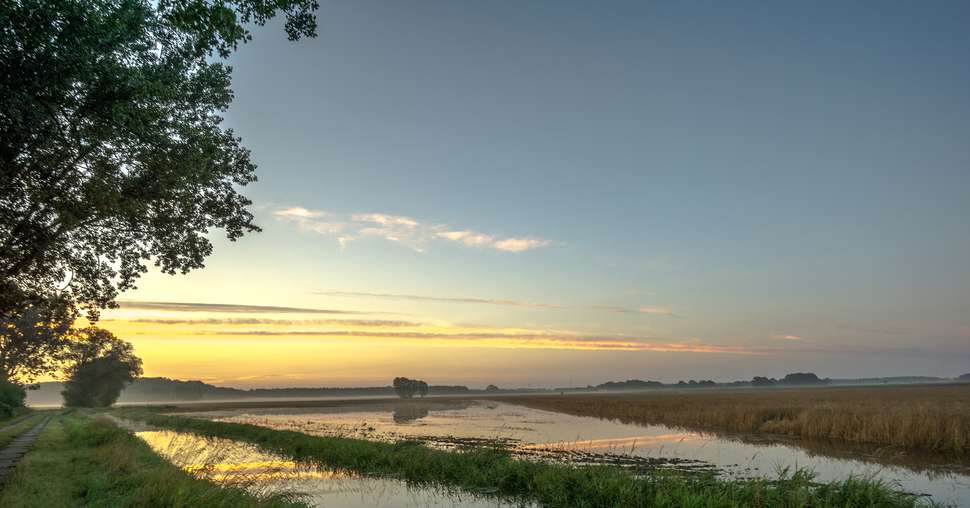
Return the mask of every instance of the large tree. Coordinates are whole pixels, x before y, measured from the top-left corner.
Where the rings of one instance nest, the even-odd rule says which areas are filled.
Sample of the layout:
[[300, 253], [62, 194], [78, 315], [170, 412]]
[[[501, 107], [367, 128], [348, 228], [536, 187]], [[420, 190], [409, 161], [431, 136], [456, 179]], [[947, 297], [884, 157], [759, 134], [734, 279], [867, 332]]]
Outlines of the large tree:
[[97, 320], [98, 310], [112, 306], [118, 292], [131, 288], [150, 263], [172, 275], [201, 267], [213, 248], [206, 235], [213, 229], [222, 229], [231, 241], [258, 229], [247, 207], [251, 202], [237, 191], [255, 179], [255, 167], [239, 138], [223, 126], [220, 114], [231, 104], [230, 67], [223, 62], [238, 45], [251, 39], [247, 26], [263, 24], [280, 13], [285, 16], [285, 31], [291, 40], [316, 35], [315, 0], [0, 0], [0, 326], [12, 326], [31, 309], [56, 300]]
[[61, 295], [92, 313], [111, 305], [118, 291], [130, 288], [149, 262], [172, 274], [200, 268], [213, 247], [205, 235], [212, 229], [223, 229], [231, 241], [258, 229], [246, 207], [251, 203], [236, 190], [256, 179], [250, 155], [230, 129], [222, 128], [220, 114], [231, 102], [230, 69], [223, 61], [240, 43], [249, 40], [248, 24], [262, 24], [281, 12], [286, 16], [285, 29], [291, 39], [315, 35], [315, 0], [0, 0], [0, 295], [0, 312], [9, 313], [31, 297]]
[[126, 385], [142, 374], [141, 360], [135, 355], [131, 344], [117, 338], [107, 330], [90, 327], [79, 331], [76, 338], [71, 344], [68, 355], [69, 363], [67, 370], [68, 375], [62, 394], [66, 405], [72, 407], [108, 407], [116, 401]]

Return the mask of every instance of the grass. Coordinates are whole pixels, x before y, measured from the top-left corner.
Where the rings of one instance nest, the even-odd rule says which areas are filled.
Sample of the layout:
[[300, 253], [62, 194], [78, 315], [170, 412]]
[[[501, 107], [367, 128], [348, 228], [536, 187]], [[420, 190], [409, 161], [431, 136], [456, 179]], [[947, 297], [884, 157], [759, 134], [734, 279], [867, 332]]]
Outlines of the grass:
[[435, 450], [412, 442], [386, 443], [339, 437], [324, 437], [245, 424], [221, 422], [158, 414], [149, 410], [133, 408], [115, 411], [118, 416], [144, 421], [151, 425], [204, 436], [226, 438], [250, 443], [281, 455], [369, 475], [397, 478], [417, 483], [533, 501], [545, 506], [582, 507], [864, 507], [904, 507], [921, 506], [923, 502], [912, 496], [895, 492], [879, 482], [856, 478], [825, 484], [814, 484], [811, 474], [802, 471], [786, 474], [778, 481], [753, 480], [735, 481], [720, 479], [712, 475], [687, 475], [661, 471], [640, 477], [615, 467], [582, 467], [517, 460], [499, 451], [479, 448], [456, 451]]
[[0, 423], [0, 439], [0, 450], [5, 447], [18, 436], [22, 433], [28, 430], [38, 423], [43, 419], [44, 415], [39, 413], [25, 415], [19, 419], [16, 418]]
[[644, 392], [617, 394], [584, 394], [508, 397], [501, 400], [534, 408], [641, 424], [662, 424], [690, 429], [750, 433], [781, 434], [798, 437], [957, 453], [970, 452], [970, 383], [961, 385], [814, 388], [689, 392]]
[[276, 508], [306, 506], [287, 499], [253, 495], [240, 488], [226, 488], [190, 476], [152, 452], [145, 443], [103, 418], [92, 418], [79, 413], [55, 417], [41, 434], [0, 493], [0, 506], [7, 508], [36, 508], [82, 506], [103, 507], [221, 507]]

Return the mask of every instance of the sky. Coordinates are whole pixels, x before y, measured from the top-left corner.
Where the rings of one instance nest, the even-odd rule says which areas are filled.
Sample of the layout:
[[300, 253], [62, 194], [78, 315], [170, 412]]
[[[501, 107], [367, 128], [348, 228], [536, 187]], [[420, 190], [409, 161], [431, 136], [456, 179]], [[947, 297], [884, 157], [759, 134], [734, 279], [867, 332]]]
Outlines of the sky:
[[262, 231], [232, 244], [213, 231], [214, 252], [204, 269], [181, 277], [149, 272], [100, 323], [134, 344], [148, 374], [241, 387], [384, 385], [399, 374], [442, 385], [575, 386], [629, 378], [731, 380], [809, 370], [825, 377], [913, 375], [954, 376], [970, 371], [970, 35], [968, 2], [374, 2], [322, 2], [317, 39], [288, 42], [278, 22], [253, 29], [254, 40], [231, 57], [235, 98], [224, 124], [241, 137], [258, 165], [259, 182], [245, 188]]

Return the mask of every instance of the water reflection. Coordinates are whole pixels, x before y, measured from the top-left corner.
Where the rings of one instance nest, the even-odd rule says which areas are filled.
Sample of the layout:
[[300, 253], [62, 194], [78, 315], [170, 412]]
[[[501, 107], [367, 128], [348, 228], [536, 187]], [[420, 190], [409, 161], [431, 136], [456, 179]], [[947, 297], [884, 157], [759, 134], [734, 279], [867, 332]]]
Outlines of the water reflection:
[[429, 415], [430, 410], [427, 405], [419, 404], [403, 404], [405, 405], [396, 406], [393, 410], [393, 421], [397, 424], [406, 424], [425, 417]]
[[361, 476], [351, 472], [322, 468], [309, 463], [296, 462], [261, 450], [255, 446], [226, 439], [201, 437], [191, 434], [160, 430], [142, 430], [134, 433], [163, 457], [197, 477], [223, 485], [243, 488], [255, 494], [284, 494], [295, 495], [312, 506], [344, 508], [448, 507], [479, 508], [513, 506], [499, 500], [463, 494], [459, 492], [412, 486], [400, 481]]
[[[930, 494], [937, 502], [970, 507], [970, 469], [968, 459], [909, 453], [849, 445], [800, 441], [778, 437], [715, 434], [686, 431], [659, 425], [646, 426], [550, 412], [502, 403], [415, 401], [408, 406], [391, 403], [355, 403], [344, 407], [312, 408], [268, 408], [192, 414], [228, 421], [248, 423], [318, 435], [337, 435], [385, 441], [416, 440], [441, 448], [487, 445], [504, 447], [521, 457], [582, 463], [609, 463], [640, 470], [651, 468], [670, 468], [687, 471], [715, 469], [724, 475], [736, 477], [773, 477], [783, 468], [800, 467], [814, 469], [820, 481], [842, 480], [852, 476], [872, 477], [891, 483], [908, 492]], [[421, 415], [415, 418], [400, 417], [398, 407], [402, 413]]]

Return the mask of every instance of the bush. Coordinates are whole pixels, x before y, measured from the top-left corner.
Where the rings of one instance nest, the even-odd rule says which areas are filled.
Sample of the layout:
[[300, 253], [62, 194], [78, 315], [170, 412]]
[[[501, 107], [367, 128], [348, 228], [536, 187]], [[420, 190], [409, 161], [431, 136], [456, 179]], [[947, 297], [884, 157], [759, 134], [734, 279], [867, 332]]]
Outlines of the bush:
[[26, 398], [26, 392], [24, 388], [18, 384], [7, 381], [0, 381], [0, 418], [5, 418], [13, 416], [17, 408], [24, 407]]

